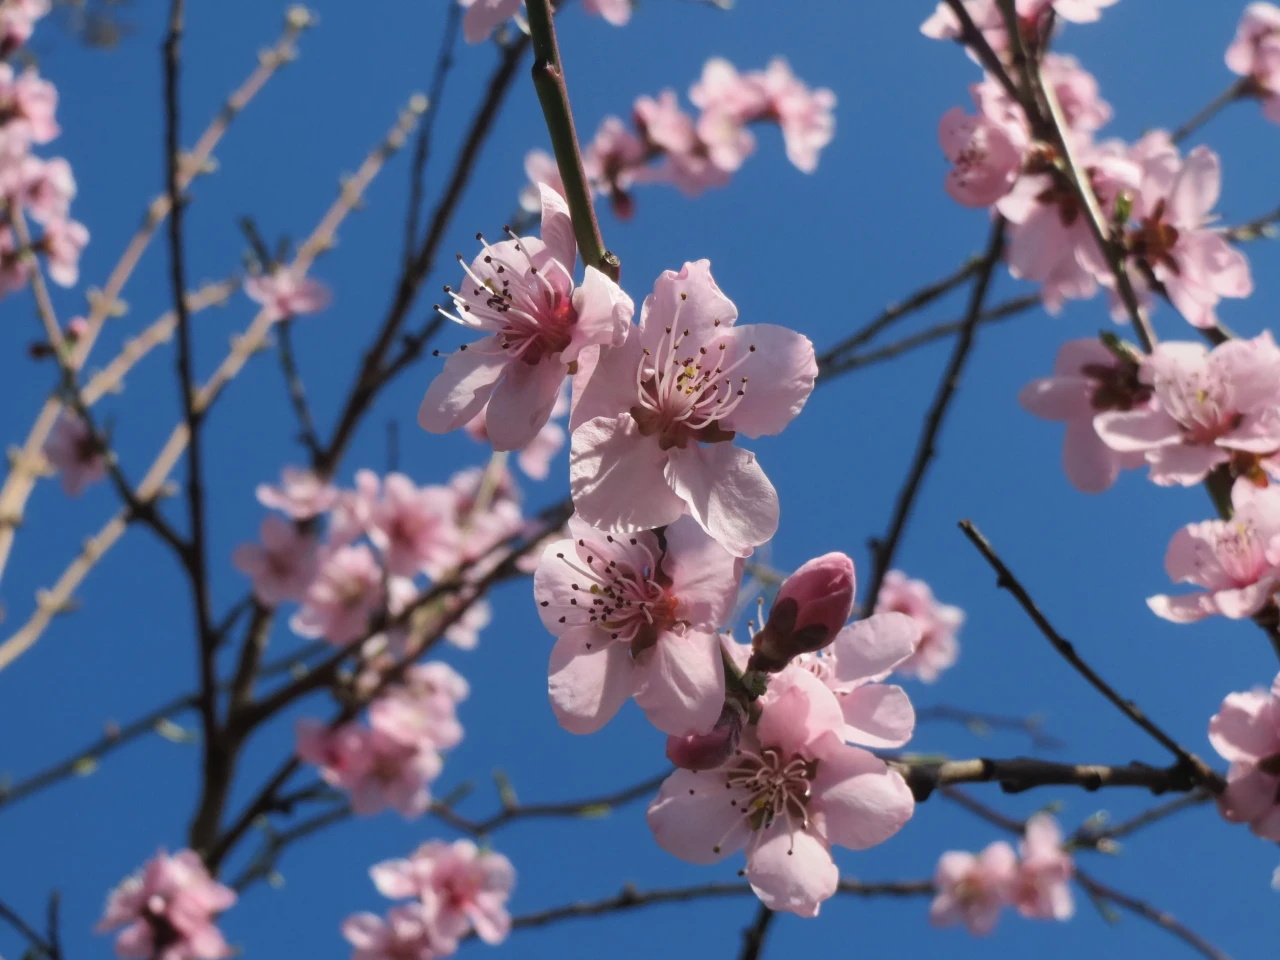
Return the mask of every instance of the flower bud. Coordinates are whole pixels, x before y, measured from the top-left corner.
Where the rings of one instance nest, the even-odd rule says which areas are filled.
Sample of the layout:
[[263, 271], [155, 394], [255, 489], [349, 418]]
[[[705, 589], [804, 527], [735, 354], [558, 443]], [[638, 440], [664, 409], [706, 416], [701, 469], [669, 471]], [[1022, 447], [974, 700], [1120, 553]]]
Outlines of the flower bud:
[[752, 640], [753, 652], [748, 665], [749, 671], [778, 672], [795, 656], [819, 650], [831, 643], [852, 613], [856, 581], [853, 561], [843, 553], [833, 552], [807, 562], [784, 581], [772, 607], [767, 622]]
[[676, 766], [684, 769], [696, 771], [713, 769], [723, 764], [737, 748], [745, 718], [742, 708], [734, 700], [726, 703], [716, 724], [708, 734], [695, 734], [683, 737], [669, 736], [666, 747], [667, 758]]

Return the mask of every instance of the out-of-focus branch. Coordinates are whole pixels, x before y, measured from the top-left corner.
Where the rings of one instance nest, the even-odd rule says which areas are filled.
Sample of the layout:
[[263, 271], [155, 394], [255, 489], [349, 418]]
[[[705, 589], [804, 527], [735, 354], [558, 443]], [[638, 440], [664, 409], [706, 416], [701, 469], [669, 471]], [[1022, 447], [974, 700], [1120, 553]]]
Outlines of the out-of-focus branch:
[[1175, 767], [1187, 784], [1182, 790], [1200, 784], [1219, 794], [1225, 785], [1220, 775], [1206, 765], [1203, 760], [1180, 745], [1144, 714], [1133, 702], [1122, 697], [1081, 658], [1071, 643], [1056, 630], [1041, 611], [1024, 587], [999, 557], [990, 543], [971, 521], [961, 521], [960, 528], [996, 573], [998, 587], [1008, 590], [1058, 653], [1110, 702], [1140, 728], [1176, 757], [1178, 762]]
[[1120, 766], [1112, 765], [1059, 763], [1033, 758], [946, 760], [922, 760], [902, 757], [888, 761], [906, 780], [918, 801], [925, 801], [936, 789], [953, 784], [995, 782], [1006, 793], [1017, 793], [1044, 786], [1074, 786], [1090, 791], [1112, 787], [1138, 787], [1156, 794], [1193, 791], [1198, 784], [1193, 773], [1179, 763], [1169, 767], [1155, 767], [1135, 762]]
[[1280, 221], [1280, 206], [1258, 217], [1240, 224], [1223, 228], [1223, 236], [1231, 242], [1237, 243], [1248, 242], [1263, 238], [1271, 238], [1277, 235], [1275, 224]]
[[1077, 869], [1075, 875], [1076, 880], [1093, 898], [1118, 906], [1159, 926], [1210, 960], [1232, 960], [1229, 956], [1178, 921], [1170, 914], [1144, 901], [1105, 885]]
[[1022, 733], [1029, 737], [1034, 748], [1052, 750], [1061, 748], [1064, 744], [1061, 740], [1045, 732], [1042, 719], [1037, 716], [1020, 717], [969, 710], [951, 705], [941, 704], [921, 708], [916, 711], [916, 721], [918, 725], [933, 722], [947, 722], [962, 725], [977, 736], [986, 736], [994, 730]]
[[15, 911], [4, 903], [0, 901], [0, 919], [4, 920], [29, 942], [30, 948], [26, 956], [51, 960], [63, 960], [57, 927], [59, 895], [55, 892], [51, 896], [48, 913], [49, 921], [49, 930], [47, 935], [41, 935]]
[[892, 565], [896, 551], [926, 472], [936, 452], [936, 442], [973, 345], [975, 332], [994, 271], [1004, 250], [1005, 220], [997, 216], [981, 263], [974, 274], [973, 285], [964, 323], [925, 420], [909, 472], [900, 490], [886, 535], [873, 548], [873, 570], [863, 607], [868, 613], [873, 612], [885, 577]]
[[320, 454], [322, 446], [306, 396], [305, 386], [298, 368], [292, 340], [292, 320], [284, 317], [276, 327], [276, 336], [278, 355], [289, 398], [299, 425], [299, 439], [313, 458]]
[[[248, 105], [279, 67], [296, 57], [294, 42], [301, 30], [310, 24], [310, 16], [301, 6], [290, 9], [284, 32], [272, 48], [259, 55], [258, 66], [240, 87], [236, 89], [184, 159], [181, 174], [181, 185], [184, 190], [205, 167], [233, 118]], [[14, 458], [0, 493], [0, 578], [7, 564], [17, 528], [22, 522], [26, 503], [41, 473], [44, 462], [42, 451], [62, 409], [62, 398], [56, 392], [43, 405], [18, 455]], [[116, 309], [123, 289], [154, 234], [169, 212], [168, 195], [164, 194], [152, 201], [142, 225], [130, 242], [109, 276], [104, 289], [93, 297], [85, 331], [78, 339], [69, 359], [71, 367], [78, 372], [82, 369], [103, 325]], [[0, 651], [0, 670], [12, 660]]]
[[1175, 144], [1180, 143], [1188, 138], [1228, 106], [1242, 99], [1248, 98], [1256, 88], [1256, 82], [1250, 77], [1241, 77], [1230, 85], [1202, 109], [1172, 132], [1171, 138]]
[[1089, 848], [1105, 851], [1115, 851], [1114, 841], [1155, 823], [1184, 810], [1207, 803], [1213, 799], [1213, 794], [1202, 787], [1187, 794], [1159, 804], [1127, 820], [1112, 824], [1090, 820], [1075, 831], [1068, 841], [1069, 846]]

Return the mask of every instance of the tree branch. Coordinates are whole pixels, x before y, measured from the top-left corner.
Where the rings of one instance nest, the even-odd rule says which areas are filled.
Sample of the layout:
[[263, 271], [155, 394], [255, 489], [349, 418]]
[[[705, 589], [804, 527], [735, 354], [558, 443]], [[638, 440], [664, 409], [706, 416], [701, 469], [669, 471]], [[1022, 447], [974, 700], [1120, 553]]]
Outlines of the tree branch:
[[1231, 958], [1175, 919], [1172, 915], [1155, 907], [1148, 903], [1105, 885], [1077, 869], [1074, 878], [1092, 897], [1117, 905], [1161, 927], [1210, 960], [1231, 960]]
[[1139, 787], [1156, 794], [1193, 791], [1198, 784], [1193, 773], [1180, 764], [1162, 768], [1134, 762], [1122, 766], [1050, 762], [1036, 758], [991, 759], [987, 758], [939, 761], [900, 757], [888, 759], [889, 765], [903, 776], [918, 801], [926, 801], [935, 790], [952, 784], [996, 782], [1005, 793], [1017, 793], [1044, 786], [1075, 786], [1090, 792], [1109, 787]]

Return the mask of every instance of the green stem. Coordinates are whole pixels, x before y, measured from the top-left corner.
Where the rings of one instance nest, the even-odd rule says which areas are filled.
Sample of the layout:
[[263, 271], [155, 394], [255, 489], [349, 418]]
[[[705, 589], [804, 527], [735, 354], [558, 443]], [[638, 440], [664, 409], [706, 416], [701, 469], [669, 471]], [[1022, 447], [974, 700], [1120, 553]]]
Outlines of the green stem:
[[526, 4], [527, 18], [535, 56], [532, 77], [547, 125], [571, 214], [577, 244], [584, 265], [596, 267], [616, 282], [620, 273], [620, 260], [605, 248], [598, 225], [577, 139], [553, 22], [552, 0], [529, 0]]

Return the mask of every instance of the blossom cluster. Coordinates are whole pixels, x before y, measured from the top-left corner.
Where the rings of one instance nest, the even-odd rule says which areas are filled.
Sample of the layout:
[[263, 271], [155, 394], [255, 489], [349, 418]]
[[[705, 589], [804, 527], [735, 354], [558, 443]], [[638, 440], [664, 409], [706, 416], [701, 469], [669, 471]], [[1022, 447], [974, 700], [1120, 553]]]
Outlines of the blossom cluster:
[[343, 924], [343, 934], [354, 947], [353, 960], [432, 960], [455, 953], [460, 939], [472, 932], [486, 943], [499, 944], [510, 930], [510, 918], [505, 905], [515, 881], [515, 870], [507, 858], [496, 852], [478, 849], [469, 839], [448, 844], [437, 840], [422, 845], [407, 858], [385, 861], [372, 867], [370, 873], [379, 892], [392, 900], [409, 901], [392, 907], [383, 918], [368, 912], [352, 915]]
[[[18, 70], [9, 62], [0, 62], [0, 201], [9, 209], [18, 209], [43, 229], [41, 235], [32, 239], [33, 249], [44, 257], [50, 279], [62, 286], [72, 286], [78, 281], [80, 253], [89, 240], [88, 228], [69, 217], [70, 205], [77, 187], [70, 164], [63, 158], [44, 159], [32, 153], [32, 147], [50, 144], [61, 133], [55, 117], [58, 95], [53, 84], [42, 78], [34, 65]], [[0, 61], [9, 58], [29, 40], [35, 23], [50, 11], [50, 0], [5, 0], [0, 5]], [[18, 237], [7, 219], [0, 229], [0, 296], [24, 287], [29, 280], [34, 265], [20, 253]]]
[[1032, 816], [1025, 825], [1020, 855], [1005, 841], [994, 842], [979, 854], [957, 851], [945, 852], [940, 859], [934, 876], [938, 892], [931, 906], [930, 921], [938, 927], [963, 923], [974, 935], [987, 935], [994, 929], [1000, 912], [1005, 906], [1014, 907], [1024, 917], [1065, 921], [1074, 914], [1074, 902], [1069, 883], [1074, 873], [1073, 859], [1064, 848], [1060, 828], [1052, 816], [1043, 813]]
[[[689, 99], [700, 111], [696, 118], [682, 110], [675, 90], [665, 89], [657, 97], [641, 96], [635, 101], [632, 114], [633, 132], [619, 116], [607, 116], [583, 152], [583, 166], [590, 186], [597, 195], [608, 198], [616, 215], [627, 219], [634, 213], [633, 187], [641, 184], [670, 183], [692, 198], [709, 189], [725, 186], [757, 147], [751, 126], [770, 123], [779, 126], [789, 161], [806, 174], [815, 171], [820, 153], [834, 137], [836, 95], [827, 88], [812, 89], [794, 75], [785, 59], [773, 58], [766, 69], [740, 73], [731, 62], [719, 57], [707, 60], [700, 80], [690, 88]], [[524, 162], [530, 185], [521, 193], [521, 207], [534, 215], [542, 209], [538, 184], [546, 183], [563, 193], [555, 159], [543, 150], [532, 150]]]

